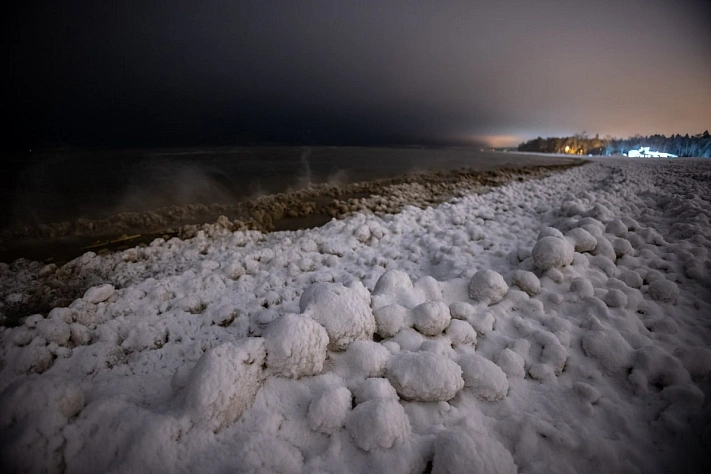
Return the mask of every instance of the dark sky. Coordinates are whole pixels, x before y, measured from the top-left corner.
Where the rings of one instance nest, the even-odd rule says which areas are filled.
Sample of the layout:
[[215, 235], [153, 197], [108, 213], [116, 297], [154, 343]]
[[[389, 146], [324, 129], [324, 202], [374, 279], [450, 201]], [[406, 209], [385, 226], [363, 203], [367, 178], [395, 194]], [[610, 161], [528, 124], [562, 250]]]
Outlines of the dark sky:
[[711, 125], [711, 8], [702, 1], [621, 0], [349, 1], [89, 1], [22, 2], [4, 14], [3, 53], [6, 57], [5, 116], [12, 118], [6, 143], [20, 147], [43, 145], [138, 146], [169, 146], [263, 142], [320, 144], [461, 143], [484, 141], [496, 145], [512, 144], [527, 138], [583, 132], [626, 136], [638, 133], [700, 133]]

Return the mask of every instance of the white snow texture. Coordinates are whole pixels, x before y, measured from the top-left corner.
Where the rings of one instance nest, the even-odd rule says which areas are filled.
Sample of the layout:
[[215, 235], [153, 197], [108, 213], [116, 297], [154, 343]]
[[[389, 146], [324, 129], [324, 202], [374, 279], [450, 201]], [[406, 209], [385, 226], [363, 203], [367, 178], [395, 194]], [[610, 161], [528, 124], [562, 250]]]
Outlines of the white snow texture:
[[60, 268], [23, 260], [0, 267], [0, 313], [60, 275], [75, 275], [85, 284], [86, 292], [67, 307], [26, 317], [15, 327], [0, 327], [0, 465], [3, 472], [284, 472], [492, 473], [711, 472], [711, 348], [711, 162], [700, 160], [637, 160], [603, 159], [538, 180], [517, 182], [424, 209], [407, 207], [395, 216], [358, 213], [316, 229], [265, 234], [206, 225], [191, 240], [156, 240], [148, 246], [101, 256], [90, 252]]

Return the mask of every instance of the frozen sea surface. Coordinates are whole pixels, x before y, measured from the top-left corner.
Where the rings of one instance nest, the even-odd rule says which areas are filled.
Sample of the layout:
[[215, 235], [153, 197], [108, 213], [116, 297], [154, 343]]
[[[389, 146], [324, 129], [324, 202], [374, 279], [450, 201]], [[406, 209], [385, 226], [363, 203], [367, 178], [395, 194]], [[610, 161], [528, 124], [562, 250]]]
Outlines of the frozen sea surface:
[[23, 261], [0, 266], [3, 307], [18, 303], [54, 279], [78, 278], [93, 287], [67, 307], [26, 318], [18, 327], [0, 329], [0, 464], [14, 471], [49, 472], [628, 472], [709, 472], [711, 369], [711, 164], [701, 160], [645, 161], [603, 160], [536, 181], [518, 182], [421, 210], [411, 207], [383, 218], [361, 213], [314, 230], [270, 233], [231, 231], [214, 224], [187, 241], [158, 239], [149, 246], [104, 256], [89, 253], [59, 268]]

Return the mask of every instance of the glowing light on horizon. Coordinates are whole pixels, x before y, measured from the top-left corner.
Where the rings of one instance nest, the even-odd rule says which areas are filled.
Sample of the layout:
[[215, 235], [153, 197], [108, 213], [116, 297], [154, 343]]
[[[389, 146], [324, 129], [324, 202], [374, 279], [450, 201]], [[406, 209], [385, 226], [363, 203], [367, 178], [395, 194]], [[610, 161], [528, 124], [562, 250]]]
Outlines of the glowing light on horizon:
[[511, 135], [482, 135], [471, 137], [475, 141], [482, 142], [486, 143], [489, 147], [495, 148], [512, 147], [516, 147], [522, 140], [521, 136]]

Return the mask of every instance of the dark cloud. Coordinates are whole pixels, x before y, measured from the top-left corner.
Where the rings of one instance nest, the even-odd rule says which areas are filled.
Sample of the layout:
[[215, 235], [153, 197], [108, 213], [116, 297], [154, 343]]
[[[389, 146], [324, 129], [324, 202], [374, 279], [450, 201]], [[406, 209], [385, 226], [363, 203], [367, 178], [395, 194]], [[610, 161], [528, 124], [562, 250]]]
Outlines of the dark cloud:
[[582, 1], [375, 1], [369, 2], [323, 1], [180, 1], [170, 2], [28, 2], [8, 12], [5, 42], [11, 82], [6, 87], [7, 109], [15, 119], [9, 133], [15, 143], [93, 144], [102, 146], [243, 143], [249, 141], [333, 143], [391, 143], [466, 140], [493, 135], [522, 137], [583, 131], [613, 134], [699, 132], [711, 125], [711, 38], [705, 23], [711, 11], [705, 3], [628, 0]]

